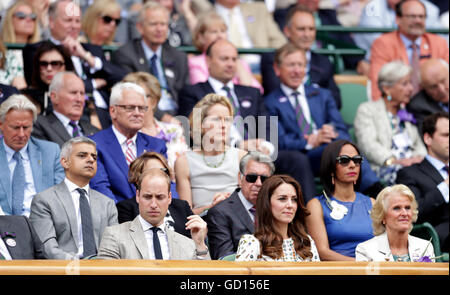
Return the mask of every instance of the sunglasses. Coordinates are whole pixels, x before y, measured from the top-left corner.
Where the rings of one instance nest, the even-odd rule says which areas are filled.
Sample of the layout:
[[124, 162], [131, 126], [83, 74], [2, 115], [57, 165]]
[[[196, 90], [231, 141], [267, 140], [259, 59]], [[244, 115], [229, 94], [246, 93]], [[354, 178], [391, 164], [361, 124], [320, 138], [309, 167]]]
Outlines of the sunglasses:
[[103, 16], [102, 19], [105, 24], [109, 24], [113, 21], [114, 21], [116, 26], [118, 26], [120, 24], [121, 20], [121, 18], [118, 18], [116, 19], [106, 15], [107, 16]]
[[58, 69], [62, 67], [65, 63], [61, 61], [49, 61], [51, 62], [45, 61], [39, 61], [39, 66], [42, 68], [48, 68], [49, 64], [53, 69]]
[[245, 176], [245, 180], [249, 183], [255, 183], [257, 180], [259, 176], [262, 184], [268, 177], [268, 176], [253, 174], [248, 174], [246, 175]]
[[343, 166], [347, 166], [350, 162], [351, 160], [357, 166], [361, 165], [362, 161], [363, 161], [363, 157], [359, 155], [352, 157], [350, 157], [346, 155], [344, 155], [336, 157], [336, 160], [339, 164]]
[[25, 14], [27, 13], [21, 12], [20, 11], [13, 14], [13, 15], [19, 19], [22, 20], [26, 19], [27, 17], [32, 20], [36, 20], [37, 16], [35, 13]]

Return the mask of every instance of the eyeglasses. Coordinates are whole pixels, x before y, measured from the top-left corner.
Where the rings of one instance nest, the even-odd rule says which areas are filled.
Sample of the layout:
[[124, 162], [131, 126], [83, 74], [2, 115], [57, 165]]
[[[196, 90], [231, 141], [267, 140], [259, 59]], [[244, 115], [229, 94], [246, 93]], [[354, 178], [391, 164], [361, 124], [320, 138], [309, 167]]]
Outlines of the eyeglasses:
[[61, 61], [39, 61], [39, 64], [40, 68], [46, 69], [50, 65], [52, 69], [53, 69], [57, 70], [61, 68], [65, 63]]
[[144, 113], [148, 110], [148, 106], [144, 106], [126, 105], [114, 105], [116, 106], [124, 109], [126, 111], [124, 112], [130, 113], [134, 112], [136, 109], [137, 108], [139, 113]]
[[425, 20], [426, 19], [426, 15], [414, 14], [410, 14], [406, 15], [402, 15], [402, 17], [404, 17], [408, 19], [412, 19], [417, 18], [421, 20]]
[[250, 183], [255, 183], [257, 180], [259, 176], [262, 184], [268, 177], [268, 176], [253, 174], [248, 174], [246, 175], [245, 176], [245, 180]]
[[13, 15], [19, 19], [22, 20], [26, 19], [27, 17], [32, 20], [36, 20], [37, 16], [35, 13], [25, 14], [27, 13], [21, 12], [20, 11], [13, 14]]
[[116, 26], [120, 26], [119, 25], [121, 21], [121, 18], [113, 18], [109, 16], [105, 15], [106, 16], [102, 16], [102, 19], [105, 24], [109, 24], [113, 21], [114, 21]]
[[357, 166], [361, 165], [362, 161], [363, 161], [363, 157], [359, 155], [352, 157], [350, 157], [346, 155], [344, 155], [336, 157], [336, 160], [339, 164], [343, 166], [347, 166], [350, 162], [351, 160]]

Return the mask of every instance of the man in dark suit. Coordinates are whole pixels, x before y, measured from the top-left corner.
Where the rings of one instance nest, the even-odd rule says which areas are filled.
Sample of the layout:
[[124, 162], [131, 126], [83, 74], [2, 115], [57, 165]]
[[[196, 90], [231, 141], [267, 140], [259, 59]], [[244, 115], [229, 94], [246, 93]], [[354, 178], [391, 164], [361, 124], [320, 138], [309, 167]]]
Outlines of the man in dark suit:
[[[81, 30], [81, 13], [80, 8], [75, 1], [69, 0], [57, 0], [50, 5], [48, 10], [50, 35], [49, 40], [55, 44], [64, 46], [70, 54], [77, 74], [81, 77], [85, 85], [85, 90], [90, 99], [95, 102], [96, 110], [102, 127], [106, 128], [112, 124], [108, 112], [109, 98], [109, 88], [122, 79], [125, 73], [120, 67], [114, 65], [106, 60], [102, 48], [99, 46], [87, 43], [81, 43], [77, 40]], [[23, 50], [24, 70], [26, 80], [28, 84], [31, 84], [32, 69], [34, 55], [41, 42], [26, 45]]]
[[99, 131], [96, 127], [92, 126], [89, 121], [82, 119], [82, 116], [85, 103], [85, 94], [83, 81], [74, 73], [70, 72], [60, 72], [55, 75], [49, 87], [50, 96], [53, 107], [53, 112], [47, 115], [39, 115], [33, 126], [32, 135], [38, 138], [55, 142], [61, 147], [66, 141], [73, 137], [80, 136], [89, 136]]
[[18, 94], [19, 92], [15, 87], [3, 84], [0, 84], [0, 103], [1, 103], [5, 100], [10, 96], [14, 94]]
[[90, 137], [96, 142], [98, 154], [98, 169], [96, 175], [92, 179], [90, 183], [91, 187], [108, 196], [117, 202], [123, 200], [136, 196], [136, 191], [134, 186], [128, 182], [128, 172], [129, 164], [137, 157], [146, 151], [154, 151], [162, 154], [166, 157], [166, 146], [163, 140], [137, 132], [143, 127], [144, 119], [144, 114], [148, 108], [147, 98], [143, 89], [139, 86], [133, 83], [119, 83], [112, 88], [110, 103], [110, 111], [112, 122], [112, 127], [98, 132]]
[[259, 191], [265, 178], [269, 177], [273, 174], [275, 169], [274, 165], [269, 157], [259, 152], [250, 152], [241, 159], [240, 164], [240, 171], [238, 175], [238, 181], [240, 188], [233, 192], [231, 196], [210, 209], [205, 217], [208, 227], [208, 240], [210, 253], [212, 259], [218, 259], [236, 252], [241, 236], [245, 234], [253, 234], [255, 230], [255, 207]]
[[402, 169], [398, 172], [397, 179], [397, 183], [405, 184], [413, 191], [419, 206], [419, 214], [417, 223], [429, 222], [435, 228], [439, 235], [441, 248], [443, 252], [449, 252], [449, 174], [448, 170], [449, 164], [449, 115], [445, 112], [439, 112], [426, 117], [423, 123], [423, 138], [424, 142], [427, 147], [428, 154], [422, 162]]
[[120, 47], [112, 56], [112, 61], [123, 68], [127, 73], [130, 72], [142, 71], [151, 73], [158, 79], [162, 89], [162, 97], [155, 112], [156, 118], [168, 123], [177, 112], [178, 108], [178, 93], [184, 85], [189, 83], [188, 67], [186, 54], [170, 46], [167, 41], [169, 20], [170, 16], [168, 10], [163, 6], [150, 0], [143, 7], [139, 14], [136, 27], [141, 35], [141, 39], [136, 39]]
[[[230, 98], [231, 103], [235, 109], [235, 123], [230, 134], [231, 139], [230, 144], [245, 150], [258, 150], [267, 154], [271, 154], [274, 159], [274, 152], [275, 148], [270, 142], [271, 124], [265, 108], [264, 103], [257, 88], [233, 84], [232, 79], [235, 75], [236, 71], [237, 51], [233, 44], [226, 40], [220, 39], [210, 45], [206, 52], [208, 68], [210, 76], [206, 82], [185, 86], [180, 93], [180, 115], [187, 116], [191, 113], [192, 109], [197, 102], [207, 94], [212, 93], [216, 93]], [[312, 197], [315, 193], [314, 181], [307, 157], [303, 154], [296, 151], [277, 151], [275, 163], [277, 173], [289, 174], [293, 177], [302, 185], [305, 195]], [[240, 128], [240, 118], [244, 119], [249, 118], [255, 118], [256, 125], [245, 124], [244, 128]], [[258, 124], [261, 117], [266, 124], [264, 130], [259, 130], [261, 125]], [[259, 136], [262, 131], [265, 131], [265, 138]], [[301, 166], [304, 169], [296, 169]], [[296, 166], [291, 164], [296, 162]]]
[[423, 121], [425, 117], [439, 111], [449, 111], [449, 66], [444, 60], [434, 59], [430, 59], [423, 62], [420, 67], [420, 73], [422, 90], [415, 95], [407, 106], [407, 108], [414, 116], [417, 121], [417, 125], [420, 130]]
[[46, 258], [43, 251], [43, 247], [42, 243], [34, 230], [27, 217], [21, 216], [7, 215], [9, 216], [0, 216], [0, 260], [21, 259], [31, 260], [32, 259], [44, 259]]
[[[305, 78], [306, 84], [316, 84], [331, 91], [337, 107], [341, 109], [341, 98], [340, 91], [334, 80], [334, 71], [333, 66], [327, 57], [310, 51], [316, 40], [316, 26], [314, 16], [312, 12], [304, 7], [300, 6], [294, 6], [289, 12], [287, 16], [287, 22], [283, 30], [289, 41], [298, 47], [306, 51], [307, 59], [307, 73]], [[262, 84], [266, 94], [268, 94], [280, 86], [280, 80], [275, 74], [273, 67], [274, 59], [274, 53], [263, 53], [261, 61]]]
[[[338, 139], [350, 140], [347, 128], [328, 90], [316, 86], [304, 85], [304, 79], [306, 67], [306, 59], [304, 51], [292, 44], [288, 43], [276, 51], [274, 69], [281, 82], [280, 86], [265, 98], [265, 103], [270, 116], [278, 116], [278, 142], [280, 150], [291, 150], [305, 152], [309, 159], [315, 176], [319, 174], [320, 164], [322, 153], [327, 144]], [[376, 196], [382, 186], [375, 174], [370, 168], [368, 161], [364, 161], [361, 167], [362, 171], [361, 191], [371, 196]]]

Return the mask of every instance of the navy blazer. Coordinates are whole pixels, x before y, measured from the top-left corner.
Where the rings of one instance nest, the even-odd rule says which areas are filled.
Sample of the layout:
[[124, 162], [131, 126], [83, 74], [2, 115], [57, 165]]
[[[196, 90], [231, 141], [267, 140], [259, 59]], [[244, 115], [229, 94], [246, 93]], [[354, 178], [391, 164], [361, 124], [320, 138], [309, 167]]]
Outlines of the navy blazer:
[[3, 84], [0, 84], [0, 104], [4, 101], [10, 96], [14, 94], [18, 94], [20, 93], [15, 87]]
[[[265, 98], [266, 108], [271, 116], [278, 116], [278, 129], [279, 135], [278, 142], [280, 150], [291, 150], [304, 151], [307, 141], [303, 137], [297, 123], [295, 111], [285, 93], [279, 87]], [[307, 100], [312, 118], [318, 129], [325, 124], [332, 124], [339, 134], [338, 139], [350, 139], [346, 125], [342, 118], [340, 113], [336, 106], [331, 94], [328, 90], [315, 86], [310, 86], [306, 85], [305, 89]]]
[[[334, 70], [331, 63], [327, 57], [313, 52], [311, 52], [311, 58], [309, 63], [310, 69], [308, 73], [309, 77], [309, 84], [316, 84], [323, 88], [330, 90], [332, 94], [338, 109], [341, 109], [341, 96], [340, 91], [334, 79]], [[262, 54], [261, 61], [261, 65], [262, 83], [265, 93], [269, 94], [277, 88], [280, 84], [280, 80], [276, 75], [273, 68], [274, 60], [274, 53], [271, 52]]]
[[[128, 166], [120, 145], [113, 131], [112, 126], [107, 129], [100, 131], [89, 137], [96, 142], [98, 155], [97, 164], [98, 166], [96, 175], [91, 179], [90, 184], [91, 188], [96, 190], [113, 199], [116, 203], [122, 200], [125, 200], [135, 196], [136, 192], [134, 185], [128, 182]], [[136, 141], [137, 149], [137, 157], [147, 151], [153, 151], [163, 154], [167, 159], [167, 149], [164, 141], [148, 135], [138, 132]]]

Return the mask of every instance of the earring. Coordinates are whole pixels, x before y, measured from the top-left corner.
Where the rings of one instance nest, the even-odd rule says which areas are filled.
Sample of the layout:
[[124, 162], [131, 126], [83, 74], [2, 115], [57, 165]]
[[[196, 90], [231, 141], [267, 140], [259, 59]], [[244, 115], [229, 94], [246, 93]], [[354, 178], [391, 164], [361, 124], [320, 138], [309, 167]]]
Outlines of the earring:
[[387, 99], [388, 101], [392, 101], [392, 97], [389, 95], [388, 94]]

